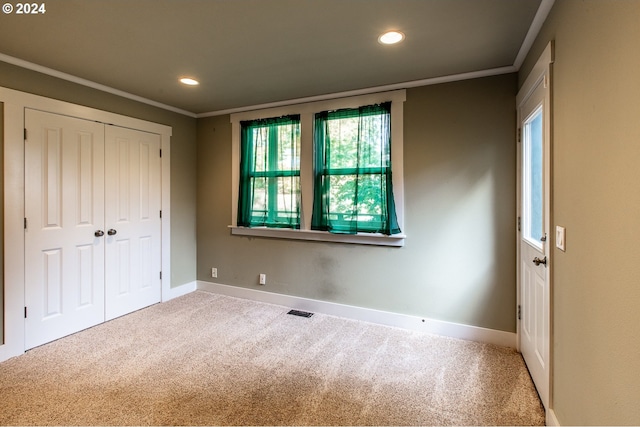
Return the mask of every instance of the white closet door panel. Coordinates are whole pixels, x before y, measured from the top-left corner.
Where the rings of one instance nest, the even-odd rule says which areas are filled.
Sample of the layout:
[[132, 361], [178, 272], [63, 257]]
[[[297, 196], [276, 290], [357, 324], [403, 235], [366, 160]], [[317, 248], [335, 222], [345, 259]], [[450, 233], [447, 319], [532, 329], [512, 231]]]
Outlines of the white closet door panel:
[[161, 301], [161, 221], [160, 217], [161, 201], [161, 178], [160, 139], [159, 135], [113, 126], [106, 126], [106, 198], [105, 215], [106, 227], [113, 234], [107, 235], [105, 261], [106, 297], [106, 320], [111, 319]]
[[95, 231], [104, 229], [104, 125], [94, 122], [27, 109], [25, 113], [25, 126], [27, 130], [27, 139], [25, 143], [25, 213], [27, 225], [25, 232], [25, 300], [28, 313], [25, 323], [26, 332], [26, 348], [34, 347], [104, 321], [104, 237], [95, 237]]

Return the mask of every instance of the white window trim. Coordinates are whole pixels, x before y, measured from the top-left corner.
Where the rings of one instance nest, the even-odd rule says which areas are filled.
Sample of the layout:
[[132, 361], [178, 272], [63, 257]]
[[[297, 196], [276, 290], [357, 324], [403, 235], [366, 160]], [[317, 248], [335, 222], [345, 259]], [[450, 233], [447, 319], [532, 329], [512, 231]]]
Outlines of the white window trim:
[[[324, 231], [311, 230], [311, 222], [313, 202], [313, 117], [316, 112], [358, 107], [391, 101], [391, 148], [394, 197], [399, 228], [404, 232], [403, 134], [403, 109], [406, 98], [406, 90], [399, 90], [372, 94], [291, 105], [231, 114], [230, 119], [232, 126], [232, 201], [231, 234], [261, 237], [362, 244], [388, 246], [404, 246], [405, 234], [387, 235], [372, 233], [360, 233], [353, 235], [332, 233]], [[237, 212], [239, 188], [240, 142], [241, 135], [240, 121], [278, 117], [300, 113], [301, 129], [300, 175], [301, 185], [301, 214], [299, 230], [258, 227], [237, 227]]]

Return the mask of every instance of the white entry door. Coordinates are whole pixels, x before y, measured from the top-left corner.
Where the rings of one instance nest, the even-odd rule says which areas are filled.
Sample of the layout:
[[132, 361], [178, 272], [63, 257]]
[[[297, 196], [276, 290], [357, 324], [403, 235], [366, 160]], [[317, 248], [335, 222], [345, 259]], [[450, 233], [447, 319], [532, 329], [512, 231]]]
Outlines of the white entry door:
[[161, 298], [160, 139], [158, 135], [50, 113], [26, 109], [25, 126], [27, 133], [25, 150], [25, 348], [31, 348], [158, 302]]
[[105, 207], [106, 227], [106, 262], [105, 266], [106, 288], [106, 321], [161, 301], [161, 192], [160, 135], [108, 125], [106, 125], [106, 203]]
[[25, 142], [25, 312], [26, 348], [31, 348], [104, 321], [104, 237], [99, 236], [104, 228], [104, 129], [102, 124], [33, 110], [25, 110], [25, 125], [28, 137]]
[[544, 406], [548, 409], [550, 390], [550, 347], [551, 343], [550, 326], [550, 254], [549, 250], [550, 206], [550, 177], [549, 82], [547, 73], [543, 73], [531, 84], [524, 88], [524, 93], [518, 94], [518, 121], [520, 137], [519, 158], [519, 212], [520, 220], [518, 273], [519, 281], [520, 349]]

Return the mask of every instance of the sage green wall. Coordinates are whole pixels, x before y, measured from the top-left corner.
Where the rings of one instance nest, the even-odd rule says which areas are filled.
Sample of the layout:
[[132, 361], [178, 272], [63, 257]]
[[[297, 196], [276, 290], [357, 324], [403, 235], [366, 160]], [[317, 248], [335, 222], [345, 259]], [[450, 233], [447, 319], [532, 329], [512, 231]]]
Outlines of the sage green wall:
[[[394, 248], [231, 236], [228, 226], [231, 222], [231, 127], [228, 116], [198, 119], [198, 204], [197, 215], [198, 237], [198, 279], [206, 281], [395, 312], [507, 331], [515, 332], [515, 142], [515, 99], [517, 76], [512, 74], [502, 76], [408, 89], [404, 115], [406, 247]], [[258, 273], [266, 273], [268, 285], [257, 286]], [[210, 267], [218, 267], [218, 279], [212, 280], [210, 276]]]
[[640, 425], [640, 237], [640, 47], [640, 2], [633, 0], [605, 1], [557, 0], [520, 73], [521, 82], [548, 42], [555, 39], [555, 62], [553, 66], [553, 211], [555, 224], [566, 227], [566, 253], [554, 249], [553, 304], [553, 407], [559, 422], [564, 425]]
[[86, 106], [119, 114], [171, 126], [173, 130], [171, 141], [171, 284], [174, 287], [195, 281], [196, 261], [196, 226], [195, 222], [196, 196], [196, 175], [194, 170], [196, 150], [196, 119], [137, 102], [5, 63], [0, 62], [0, 86]]

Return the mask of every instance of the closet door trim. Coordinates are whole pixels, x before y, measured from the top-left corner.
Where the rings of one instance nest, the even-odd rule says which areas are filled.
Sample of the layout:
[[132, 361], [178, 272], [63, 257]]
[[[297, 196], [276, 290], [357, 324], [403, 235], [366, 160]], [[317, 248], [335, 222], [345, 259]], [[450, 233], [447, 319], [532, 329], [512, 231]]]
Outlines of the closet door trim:
[[24, 138], [25, 108], [44, 111], [159, 134], [161, 138], [162, 158], [161, 162], [162, 200], [162, 259], [161, 264], [163, 277], [162, 286], [162, 302], [170, 299], [174, 293], [171, 288], [170, 253], [170, 140], [172, 133], [172, 127], [40, 96], [0, 87], [0, 102], [4, 104], [4, 248], [5, 275], [4, 279], [5, 303], [4, 311], [5, 323], [4, 343], [0, 343], [0, 361], [22, 354], [25, 350], [24, 307], [25, 262], [24, 225], [25, 184], [24, 177]]

